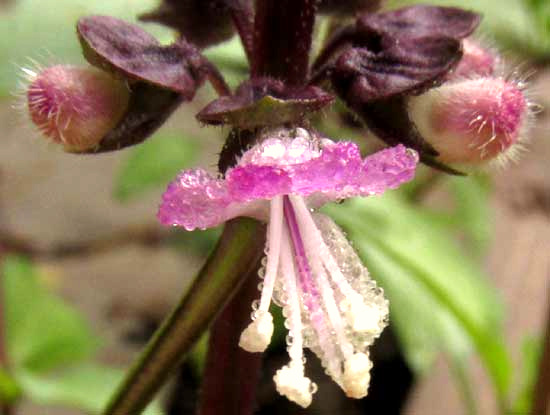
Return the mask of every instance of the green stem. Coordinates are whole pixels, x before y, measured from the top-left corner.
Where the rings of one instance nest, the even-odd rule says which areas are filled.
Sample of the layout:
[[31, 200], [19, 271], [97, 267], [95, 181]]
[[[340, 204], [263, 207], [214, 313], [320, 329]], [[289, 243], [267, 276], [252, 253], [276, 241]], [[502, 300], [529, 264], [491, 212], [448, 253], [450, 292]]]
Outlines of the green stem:
[[190, 288], [183, 296], [179, 304], [158, 330], [137, 361], [103, 413], [105, 415], [139, 415], [167, 379], [178, 366], [195, 342], [206, 329], [226, 303], [239, 288], [242, 282], [256, 264], [263, 252], [265, 232], [262, 225], [250, 219], [239, 218], [228, 222], [216, 247]]

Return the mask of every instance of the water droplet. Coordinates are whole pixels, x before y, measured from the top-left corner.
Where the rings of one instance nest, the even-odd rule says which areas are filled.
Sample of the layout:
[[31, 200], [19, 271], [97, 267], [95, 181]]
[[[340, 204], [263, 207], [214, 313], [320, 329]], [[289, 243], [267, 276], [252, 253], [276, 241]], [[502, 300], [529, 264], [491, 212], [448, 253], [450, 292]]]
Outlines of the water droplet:
[[317, 392], [318, 388], [317, 384], [315, 382], [311, 382], [309, 387], [309, 391], [311, 394], [315, 394]]

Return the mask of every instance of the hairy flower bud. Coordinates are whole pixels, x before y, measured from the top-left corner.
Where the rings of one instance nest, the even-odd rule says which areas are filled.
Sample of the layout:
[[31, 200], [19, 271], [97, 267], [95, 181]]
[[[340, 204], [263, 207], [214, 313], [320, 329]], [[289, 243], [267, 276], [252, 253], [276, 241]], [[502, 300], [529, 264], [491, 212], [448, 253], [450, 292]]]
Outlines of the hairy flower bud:
[[447, 79], [471, 78], [478, 76], [490, 76], [494, 75], [501, 63], [499, 55], [494, 51], [481, 45], [480, 43], [475, 40], [470, 38], [466, 38], [462, 42], [463, 55], [455, 69], [448, 73]]
[[529, 104], [523, 92], [516, 83], [500, 78], [480, 78], [447, 83], [440, 87], [432, 89], [422, 95], [409, 99], [409, 112], [420, 133], [439, 153], [438, 160], [444, 163], [453, 163], [467, 165], [472, 165], [491, 160], [506, 153], [512, 146], [520, 141], [525, 132], [529, 117]]
[[81, 67], [66, 65], [56, 65], [37, 72], [29, 69], [23, 69], [30, 82], [26, 91], [27, 105], [30, 117], [33, 122], [44, 135], [56, 143], [62, 144], [65, 150], [77, 152], [90, 149], [97, 145], [107, 132], [117, 125], [127, 108], [129, 99], [129, 91], [124, 82], [113, 78], [105, 72], [91, 67]]

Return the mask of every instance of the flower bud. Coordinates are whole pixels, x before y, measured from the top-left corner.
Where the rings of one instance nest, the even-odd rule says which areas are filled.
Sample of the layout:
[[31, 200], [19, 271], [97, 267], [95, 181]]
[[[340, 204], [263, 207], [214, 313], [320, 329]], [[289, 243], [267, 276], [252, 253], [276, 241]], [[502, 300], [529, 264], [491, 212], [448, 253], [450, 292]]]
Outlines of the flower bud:
[[455, 69], [448, 73], [447, 79], [452, 80], [463, 78], [470, 78], [478, 76], [490, 76], [494, 75], [500, 64], [500, 56], [492, 50], [484, 47], [475, 40], [470, 38], [466, 38], [462, 42], [463, 55]]
[[516, 83], [500, 78], [480, 78], [446, 83], [419, 96], [411, 98], [409, 102], [409, 114], [421, 134], [439, 153], [438, 161], [451, 164], [473, 165], [493, 159], [504, 154], [521, 139], [528, 125], [529, 115], [529, 104], [523, 92]]
[[129, 91], [124, 82], [113, 78], [107, 73], [91, 67], [79, 67], [67, 65], [56, 65], [37, 72], [25, 69], [30, 82], [26, 92], [27, 105], [30, 117], [33, 122], [44, 135], [56, 143], [62, 144], [65, 150], [71, 152], [77, 152], [91, 149], [99, 143], [106, 133], [116, 126], [127, 109], [129, 98]]

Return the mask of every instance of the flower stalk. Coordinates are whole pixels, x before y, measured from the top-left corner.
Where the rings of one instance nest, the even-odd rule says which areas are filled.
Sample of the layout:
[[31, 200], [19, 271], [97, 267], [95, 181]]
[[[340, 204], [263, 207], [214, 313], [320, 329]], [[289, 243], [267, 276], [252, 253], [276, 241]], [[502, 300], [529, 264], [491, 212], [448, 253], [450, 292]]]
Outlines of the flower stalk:
[[239, 334], [249, 322], [250, 309], [249, 305], [257, 295], [257, 270], [255, 266], [247, 276], [238, 292], [228, 304], [214, 323], [210, 331], [208, 354], [203, 380], [198, 415], [217, 415], [222, 413], [226, 415], [251, 415], [255, 409], [256, 401], [256, 392], [262, 361], [262, 355], [249, 353], [238, 347]]
[[286, 81], [290, 84], [298, 85], [303, 84], [307, 76], [313, 28], [315, 18], [316, 0], [257, 0], [254, 30], [254, 59], [252, 63], [252, 76], [269, 76]]
[[186, 292], [177, 306], [152, 339], [103, 413], [105, 415], [118, 415], [139, 414], [147, 405], [155, 394], [184, 358], [187, 353], [227, 301], [231, 299], [249, 273], [254, 270], [262, 253], [263, 241], [262, 225], [254, 220], [240, 218], [228, 222], [217, 245], [190, 288]]

